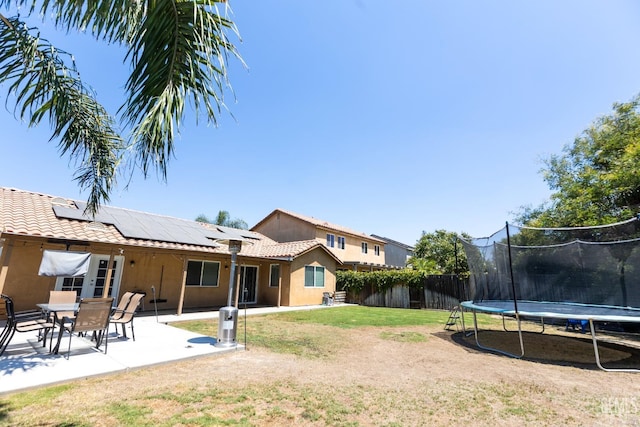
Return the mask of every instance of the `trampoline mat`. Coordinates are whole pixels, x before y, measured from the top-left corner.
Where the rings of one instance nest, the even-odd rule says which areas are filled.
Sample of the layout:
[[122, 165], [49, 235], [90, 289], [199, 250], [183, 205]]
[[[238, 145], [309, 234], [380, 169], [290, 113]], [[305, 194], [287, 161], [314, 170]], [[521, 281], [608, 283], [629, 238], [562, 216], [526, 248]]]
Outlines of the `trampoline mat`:
[[[640, 323], [640, 309], [619, 307], [573, 303], [528, 301], [517, 301], [517, 311], [520, 316], [566, 319], [602, 321]], [[488, 300], [486, 301], [466, 301], [461, 304], [465, 309], [489, 313], [509, 315], [515, 315], [516, 311], [514, 305], [514, 301], [496, 300]]]

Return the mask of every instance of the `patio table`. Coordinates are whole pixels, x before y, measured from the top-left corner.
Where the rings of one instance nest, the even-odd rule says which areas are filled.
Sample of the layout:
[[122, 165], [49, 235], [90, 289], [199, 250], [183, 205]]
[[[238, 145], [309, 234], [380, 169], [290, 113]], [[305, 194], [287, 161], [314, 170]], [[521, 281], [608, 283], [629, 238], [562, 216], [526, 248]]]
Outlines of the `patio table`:
[[36, 305], [47, 315], [52, 314], [54, 315], [54, 323], [58, 323], [60, 325], [57, 342], [55, 347], [51, 351], [52, 354], [58, 354], [59, 347], [63, 334], [62, 319], [58, 317], [58, 313], [63, 312], [72, 312], [76, 313], [79, 307], [79, 303], [40, 303]]

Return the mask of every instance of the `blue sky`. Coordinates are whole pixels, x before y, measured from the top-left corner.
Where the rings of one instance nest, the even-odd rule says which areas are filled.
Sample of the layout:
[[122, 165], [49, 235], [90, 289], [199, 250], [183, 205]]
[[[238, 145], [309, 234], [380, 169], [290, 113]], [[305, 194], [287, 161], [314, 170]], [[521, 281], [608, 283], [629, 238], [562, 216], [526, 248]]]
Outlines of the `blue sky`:
[[[423, 231], [448, 230], [483, 237], [497, 230], [523, 205], [539, 205], [551, 194], [539, 172], [542, 158], [558, 153], [598, 117], [611, 112], [613, 103], [628, 101], [640, 91], [640, 5], [637, 1], [545, 0], [500, 1], [354, 0], [301, 1], [297, 0], [230, 1], [242, 39], [237, 45], [249, 69], [233, 61], [229, 73], [235, 96], [229, 93], [225, 99], [234, 118], [224, 112], [217, 128], [187, 116], [165, 183], [151, 175], [148, 179], [121, 177], [109, 205], [189, 219], [202, 213], [214, 217], [221, 208], [252, 226], [277, 207], [414, 245]], [[7, 113], [0, 115], [2, 129], [0, 185], [84, 200], [74, 180], [68, 157], [61, 159], [47, 127], [28, 129]], [[62, 36], [49, 23], [41, 28], [42, 36], [75, 55], [82, 77], [97, 90], [97, 97], [114, 113], [122, 102], [128, 67], [122, 64], [124, 51], [78, 35]]]

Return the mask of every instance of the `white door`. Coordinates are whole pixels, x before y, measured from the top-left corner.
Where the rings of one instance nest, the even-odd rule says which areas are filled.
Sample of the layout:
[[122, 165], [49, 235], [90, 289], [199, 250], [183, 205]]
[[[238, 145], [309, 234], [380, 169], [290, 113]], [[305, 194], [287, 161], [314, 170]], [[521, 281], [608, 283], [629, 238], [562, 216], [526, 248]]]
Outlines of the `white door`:
[[[80, 298], [101, 297], [103, 296], [110, 256], [108, 255], [92, 255], [88, 271], [85, 276], [73, 277], [59, 277], [56, 282], [56, 290], [63, 290], [70, 291], [75, 290]], [[108, 296], [117, 298], [119, 289], [122, 272], [122, 267], [124, 260], [124, 256], [114, 256], [112, 268], [112, 274], [110, 283]]]

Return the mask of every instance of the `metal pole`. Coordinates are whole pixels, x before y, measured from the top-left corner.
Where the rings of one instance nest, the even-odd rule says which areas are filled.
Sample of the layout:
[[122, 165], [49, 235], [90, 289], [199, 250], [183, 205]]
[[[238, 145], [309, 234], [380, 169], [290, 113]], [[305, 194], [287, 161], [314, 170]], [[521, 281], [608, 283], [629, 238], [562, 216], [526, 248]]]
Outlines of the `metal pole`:
[[232, 251], [231, 256], [231, 264], [229, 284], [228, 301], [227, 306], [231, 307], [233, 303], [234, 286], [235, 278], [236, 263], [237, 257], [237, 253]]
[[244, 308], [244, 345], [246, 351], [247, 349], [247, 297], [245, 293], [246, 293], [246, 281], [244, 281], [243, 284], [243, 288]]
[[[514, 308], [517, 318], [518, 312], [517, 298], [513, 271], [511, 247], [509, 228], [508, 222], [506, 222], [507, 245], [508, 249], [508, 256], [510, 272], [511, 285], [513, 294], [514, 304]], [[518, 320], [519, 323], [519, 317]]]

